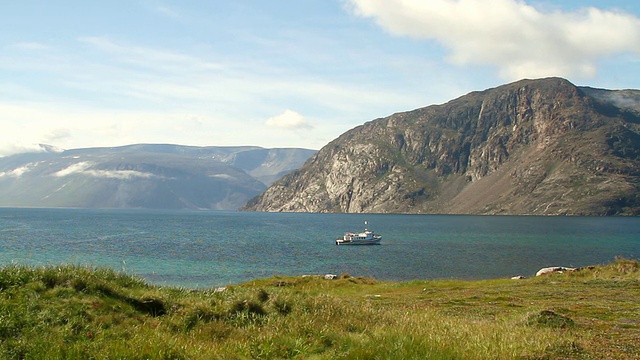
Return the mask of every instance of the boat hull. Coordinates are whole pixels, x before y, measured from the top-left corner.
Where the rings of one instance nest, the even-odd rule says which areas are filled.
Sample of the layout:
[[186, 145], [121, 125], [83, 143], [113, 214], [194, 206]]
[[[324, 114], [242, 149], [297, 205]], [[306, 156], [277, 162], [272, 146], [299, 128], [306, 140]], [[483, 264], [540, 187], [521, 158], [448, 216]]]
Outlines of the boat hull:
[[336, 245], [380, 245], [381, 239], [383, 238], [379, 237], [376, 237], [372, 239], [361, 240], [357, 239], [358, 240], [338, 239], [336, 241]]

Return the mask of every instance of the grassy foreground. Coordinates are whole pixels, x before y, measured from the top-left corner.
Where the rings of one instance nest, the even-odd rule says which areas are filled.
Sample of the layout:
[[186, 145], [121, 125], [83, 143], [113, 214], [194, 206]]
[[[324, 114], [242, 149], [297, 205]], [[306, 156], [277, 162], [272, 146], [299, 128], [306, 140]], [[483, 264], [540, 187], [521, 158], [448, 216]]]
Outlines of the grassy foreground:
[[640, 262], [618, 258], [615, 263], [574, 272], [521, 280], [381, 282], [344, 276], [336, 280], [325, 280], [319, 277], [278, 278], [264, 279], [229, 287], [224, 291], [152, 287], [139, 279], [109, 270], [72, 266], [37, 268], [11, 266], [0, 269], [0, 359], [269, 359], [286, 358], [321, 359], [639, 359], [640, 352]]

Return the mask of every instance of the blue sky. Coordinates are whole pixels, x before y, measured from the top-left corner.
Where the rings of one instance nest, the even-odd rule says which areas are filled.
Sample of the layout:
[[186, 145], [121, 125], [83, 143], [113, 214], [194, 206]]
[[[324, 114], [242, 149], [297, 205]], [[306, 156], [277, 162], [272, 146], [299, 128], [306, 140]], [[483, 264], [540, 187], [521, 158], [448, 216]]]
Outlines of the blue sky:
[[302, 147], [319, 149], [345, 131], [367, 121], [399, 112], [444, 102], [464, 94], [524, 78], [562, 76], [577, 84], [613, 89], [640, 88], [640, 1], [405, 0], [165, 1], [158, 0], [64, 1], [20, 1], [7, 2], [0, 13], [0, 156], [34, 149], [36, 144], [47, 143], [64, 149], [142, 143], [167, 143], [202, 146], [255, 145], [267, 147]]

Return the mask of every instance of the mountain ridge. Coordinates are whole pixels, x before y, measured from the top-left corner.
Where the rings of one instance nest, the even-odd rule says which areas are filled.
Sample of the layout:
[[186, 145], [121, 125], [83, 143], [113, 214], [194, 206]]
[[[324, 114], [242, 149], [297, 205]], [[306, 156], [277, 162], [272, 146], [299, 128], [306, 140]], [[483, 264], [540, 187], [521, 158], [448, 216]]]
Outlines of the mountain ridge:
[[372, 120], [344, 133], [324, 147], [306, 162], [304, 166], [274, 183], [263, 193], [246, 204], [243, 210], [324, 212], [570, 215], [640, 215], [640, 90], [610, 90], [576, 86], [561, 77], [520, 81], [481, 91], [475, 91], [440, 105], [433, 105]]
[[17, 154], [0, 158], [0, 206], [107, 208], [147, 208], [236, 210], [249, 199], [264, 190], [269, 184], [288, 172], [299, 167], [315, 150], [291, 148], [269, 149], [254, 146], [232, 147], [203, 147], [166, 144], [135, 144], [116, 147], [103, 147], [63, 150], [41, 143], [42, 152]]

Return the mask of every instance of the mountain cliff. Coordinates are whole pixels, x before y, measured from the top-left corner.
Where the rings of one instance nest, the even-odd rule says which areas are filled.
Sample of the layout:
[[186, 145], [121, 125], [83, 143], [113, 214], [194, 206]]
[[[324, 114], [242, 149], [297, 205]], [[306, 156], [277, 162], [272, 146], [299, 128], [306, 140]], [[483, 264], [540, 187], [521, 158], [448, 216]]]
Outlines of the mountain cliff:
[[381, 213], [520, 214], [563, 215], [639, 215], [640, 209], [640, 90], [615, 91], [576, 86], [559, 77], [535, 80], [525, 80], [483, 91], [471, 93], [442, 105], [435, 105], [374, 120], [350, 130], [324, 147], [300, 168], [271, 185], [266, 191], [246, 204], [244, 210], [271, 211]]
[[0, 206], [108, 208], [218, 209], [236, 210], [249, 199], [263, 191], [274, 181], [286, 173], [299, 167], [316, 151], [303, 149], [266, 149], [258, 147], [197, 147], [157, 144], [141, 144], [120, 147], [77, 149], [63, 151], [46, 145], [42, 145], [43, 152], [16, 155], [0, 158]]

